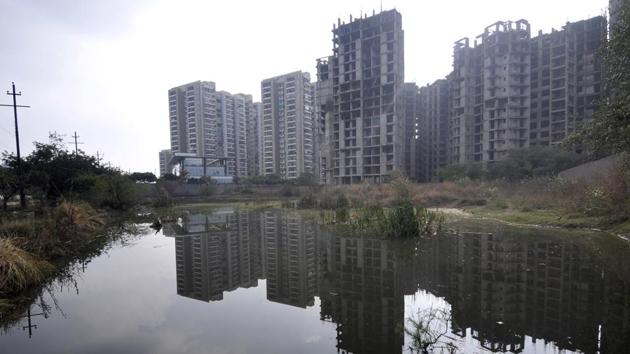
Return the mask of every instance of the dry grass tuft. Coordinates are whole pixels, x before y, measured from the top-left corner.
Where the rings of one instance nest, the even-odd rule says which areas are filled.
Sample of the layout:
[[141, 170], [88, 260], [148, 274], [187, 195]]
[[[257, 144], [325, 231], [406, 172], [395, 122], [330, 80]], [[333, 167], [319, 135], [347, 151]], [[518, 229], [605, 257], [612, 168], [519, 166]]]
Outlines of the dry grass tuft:
[[58, 206], [53, 209], [50, 219], [56, 235], [61, 238], [72, 238], [81, 233], [88, 233], [93, 231], [104, 224], [104, 222], [92, 207], [85, 203], [73, 203], [66, 201], [62, 201]]
[[39, 283], [45, 279], [47, 275], [54, 270], [54, 267], [49, 263], [40, 259], [17, 246], [18, 242], [16, 238], [2, 238], [0, 241], [0, 293], [13, 293]]

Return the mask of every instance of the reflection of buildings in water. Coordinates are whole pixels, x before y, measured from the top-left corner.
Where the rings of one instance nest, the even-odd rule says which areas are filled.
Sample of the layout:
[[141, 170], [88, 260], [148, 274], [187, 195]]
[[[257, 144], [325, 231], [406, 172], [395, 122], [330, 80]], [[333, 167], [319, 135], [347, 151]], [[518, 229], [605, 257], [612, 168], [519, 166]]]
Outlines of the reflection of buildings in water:
[[360, 353], [401, 353], [404, 342], [404, 294], [415, 294], [416, 288], [412, 278], [403, 276], [413, 274], [406, 267], [412, 263], [403, 260], [400, 253], [393, 249], [390, 242], [376, 238], [340, 236], [322, 233], [319, 257], [321, 274], [320, 281], [321, 319], [337, 323], [337, 348], [343, 352]]
[[316, 290], [316, 251], [315, 247], [316, 227], [315, 223], [308, 223], [298, 216], [282, 213], [267, 211], [262, 214], [262, 230], [264, 246], [267, 294], [267, 299], [271, 301], [304, 308], [314, 305], [314, 298]]
[[201, 214], [193, 214], [184, 218], [181, 223], [165, 226], [165, 236], [175, 236], [177, 287], [178, 294], [184, 296], [204, 301], [214, 301], [223, 299], [223, 291], [231, 291], [241, 287], [246, 288], [258, 285], [257, 279], [262, 278], [262, 266], [260, 256], [260, 232], [251, 232], [250, 225], [257, 223], [254, 215], [240, 213], [226, 212], [209, 215]]
[[316, 225], [304, 222], [301, 218], [275, 212], [253, 213], [242, 213], [230, 211], [210, 215], [196, 214], [187, 216], [180, 223], [165, 225], [165, 236], [175, 236], [177, 283], [178, 294], [205, 301], [223, 299], [223, 291], [231, 291], [240, 287], [245, 288], [258, 285], [257, 279], [267, 278], [267, 298], [271, 301], [304, 308], [314, 304], [317, 274], [315, 241], [316, 233]]
[[318, 293], [321, 298], [321, 318], [337, 324], [337, 349], [358, 353], [401, 353], [404, 340], [404, 294], [412, 294], [416, 291], [410, 262], [403, 262], [387, 241], [371, 238], [343, 237], [320, 233], [316, 224], [303, 221], [299, 216], [269, 211], [261, 213], [225, 213], [211, 216], [191, 215], [178, 224], [165, 226], [165, 235], [176, 235], [177, 294], [205, 301], [222, 299], [223, 293], [241, 287], [257, 286], [256, 279], [267, 278], [267, 300], [304, 308], [314, 304], [314, 298]]
[[[223, 293], [241, 287], [257, 286], [257, 279], [267, 278], [267, 300], [304, 308], [314, 304], [314, 296], [319, 295], [321, 302], [321, 319], [337, 323], [337, 346], [339, 350], [356, 353], [401, 353], [404, 340], [404, 295], [416, 293], [418, 286], [446, 299], [452, 306], [451, 332], [463, 338], [468, 331], [487, 350], [495, 352], [522, 352], [527, 336], [555, 343], [559, 348], [589, 352], [620, 352], [630, 339], [630, 287], [626, 278], [609, 269], [595, 252], [555, 238], [545, 239], [528, 235], [524, 238], [479, 233], [447, 234], [435, 239], [422, 241], [419, 257], [405, 258], [393, 242], [367, 237], [342, 236], [319, 232], [317, 226], [292, 215], [268, 211], [261, 213], [243, 213], [225, 212], [211, 215], [191, 215], [178, 224], [165, 226], [165, 235], [176, 235], [177, 284], [178, 294], [205, 301], [222, 299]], [[597, 341], [601, 326], [601, 341]]]
[[[591, 253], [570, 243], [551, 239], [500, 237], [489, 234], [471, 234], [458, 235], [452, 234], [429, 242], [422, 247], [424, 253], [419, 260], [420, 287], [428, 289], [439, 296], [444, 296], [452, 306], [452, 333], [463, 336], [466, 328], [471, 328], [473, 337], [477, 339], [484, 348], [494, 352], [522, 352], [526, 335], [552, 342], [564, 349], [594, 352], [598, 347], [598, 327], [607, 316], [602, 316], [611, 295], [605, 291], [606, 277], [602, 264]], [[624, 338], [613, 338], [605, 336], [607, 328], [618, 328], [620, 324], [627, 334], [630, 307], [625, 302], [625, 318], [618, 324], [604, 326], [602, 344]], [[628, 284], [623, 286], [628, 300]], [[622, 282], [615, 281], [616, 286]]]

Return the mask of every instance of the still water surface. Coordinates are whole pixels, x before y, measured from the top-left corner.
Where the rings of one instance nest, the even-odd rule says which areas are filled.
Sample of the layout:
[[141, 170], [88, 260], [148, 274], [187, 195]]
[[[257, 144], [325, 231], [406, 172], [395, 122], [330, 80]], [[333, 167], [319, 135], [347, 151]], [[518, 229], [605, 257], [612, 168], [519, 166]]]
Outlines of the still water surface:
[[430, 326], [432, 335], [443, 333], [435, 348], [455, 344], [458, 353], [512, 352], [517, 353], [624, 353], [630, 346], [630, 252], [625, 242], [603, 235], [565, 235], [558, 231], [511, 230], [501, 226], [457, 227], [432, 240], [406, 242], [333, 234], [288, 211], [237, 212], [224, 208], [211, 214], [188, 212], [156, 234], [150, 232], [116, 243], [105, 253], [76, 268], [75, 277], [57, 280], [31, 307], [30, 328], [28, 315], [0, 335], [0, 353], [409, 353], [411, 320], [425, 319], [431, 314], [441, 314]]

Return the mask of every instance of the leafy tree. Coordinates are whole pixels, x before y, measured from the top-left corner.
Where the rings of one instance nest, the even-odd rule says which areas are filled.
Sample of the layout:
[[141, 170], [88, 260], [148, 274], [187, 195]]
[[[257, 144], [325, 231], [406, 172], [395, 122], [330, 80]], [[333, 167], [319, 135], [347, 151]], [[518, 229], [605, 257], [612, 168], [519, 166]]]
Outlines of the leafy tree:
[[295, 184], [297, 185], [308, 186], [312, 186], [316, 184], [316, 182], [315, 175], [307, 172], [308, 173], [303, 173], [295, 180]]
[[[55, 133], [51, 133], [48, 143], [35, 142], [35, 150], [29, 155], [24, 158], [22, 165], [25, 185], [30, 195], [39, 199], [44, 204], [54, 205], [62, 199], [70, 199], [79, 198], [91, 202], [94, 206], [121, 209], [129, 208], [135, 201], [134, 186], [132, 180], [117, 169], [102, 167], [95, 157], [87, 155], [81, 151], [77, 153], [67, 151], [61, 137]], [[17, 161], [14, 155], [3, 153], [3, 163], [9, 171], [16, 171]], [[149, 174], [142, 178], [150, 178], [154, 174]]]
[[460, 180], [466, 178], [477, 180], [481, 179], [490, 180], [504, 179], [514, 181], [535, 177], [552, 176], [563, 170], [576, 166], [584, 161], [585, 157], [572, 151], [562, 149], [554, 147], [533, 146], [528, 148], [510, 150], [504, 160], [488, 164], [484, 167], [480, 162], [470, 162], [448, 166], [440, 171], [442, 178], [446, 180]]
[[113, 170], [101, 167], [95, 157], [86, 155], [84, 152], [72, 153], [65, 149], [62, 138], [53, 132], [49, 137], [49, 143], [35, 142], [35, 150], [28, 156], [24, 160], [25, 181], [31, 193], [36, 195], [52, 204], [62, 197], [72, 198], [76, 194], [84, 192], [91, 187], [84, 179], [83, 184], [77, 184], [78, 177], [90, 173], [99, 175]]
[[13, 169], [4, 166], [0, 166], [0, 194], [2, 197], [3, 209], [7, 209], [8, 202], [11, 198], [17, 194], [18, 190], [17, 176], [15, 174]]
[[484, 176], [488, 179], [492, 179], [521, 180], [527, 178], [547, 176], [555, 175], [561, 171], [575, 166], [583, 162], [584, 158], [578, 154], [574, 152], [552, 147], [533, 146], [529, 148], [510, 150], [505, 160], [489, 164]]
[[129, 175], [129, 176], [133, 181], [140, 182], [156, 182], [157, 178], [153, 173], [149, 172], [135, 172]]
[[125, 175], [112, 173], [114, 174], [105, 174], [97, 176], [93, 187], [89, 192], [92, 203], [98, 206], [119, 210], [127, 210], [136, 204], [136, 196], [133, 182]]
[[160, 180], [169, 181], [175, 181], [179, 179], [178, 176], [175, 175], [171, 173], [166, 173], [160, 177]]
[[449, 166], [442, 168], [439, 173], [442, 179], [451, 181], [455, 180], [459, 180], [467, 178], [475, 180], [482, 178], [484, 174], [483, 169], [483, 165], [479, 162], [464, 162], [466, 163], [453, 164]]
[[625, 151], [630, 151], [630, 2], [626, 1], [621, 4], [618, 23], [612, 30], [610, 39], [602, 49], [600, 53], [606, 72], [606, 91], [608, 96], [601, 104], [592, 121], [584, 126], [582, 130], [568, 139], [567, 144], [582, 143], [588, 151], [598, 157]]
[[252, 176], [246, 177], [241, 179], [240, 184], [269, 185], [287, 184], [287, 181], [282, 179], [279, 175], [267, 175], [265, 176]]

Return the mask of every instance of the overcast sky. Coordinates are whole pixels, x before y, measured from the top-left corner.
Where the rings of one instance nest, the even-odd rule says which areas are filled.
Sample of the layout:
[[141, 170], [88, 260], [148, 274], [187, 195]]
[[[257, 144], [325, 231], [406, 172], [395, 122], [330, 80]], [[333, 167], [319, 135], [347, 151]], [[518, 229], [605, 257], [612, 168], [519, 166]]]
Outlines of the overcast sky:
[[[32, 151], [32, 141], [46, 141], [50, 130], [66, 134], [68, 142], [74, 130], [80, 136], [81, 148], [89, 154], [104, 153], [105, 160], [125, 170], [158, 172], [158, 151], [169, 147], [167, 92], [169, 88], [197, 80], [215, 81], [219, 90], [252, 94], [257, 101], [260, 96], [260, 80], [297, 70], [309, 71], [315, 80], [315, 58], [331, 55], [332, 26], [340, 16], [346, 23], [350, 14], [356, 17], [373, 10], [397, 8], [402, 14], [405, 37], [405, 79], [423, 85], [446, 76], [451, 67], [452, 43], [463, 37], [476, 37], [488, 25], [500, 20], [528, 19], [534, 33], [559, 28], [568, 21], [577, 21], [605, 13], [608, 0], [491, 0], [487, 1], [455, 0], [359, 0], [275, 1], [271, 0], [187, 1], [108, 0], [104, 1], [36, 0], [0, 0], [0, 46], [0, 103], [9, 103], [11, 98], [4, 95], [13, 80], [24, 95], [17, 102], [33, 106], [20, 111], [21, 148], [26, 153]], [[0, 107], [0, 150], [15, 151], [12, 109]]]

